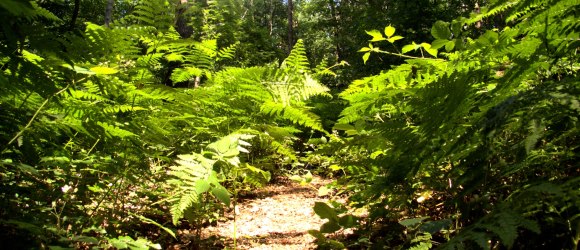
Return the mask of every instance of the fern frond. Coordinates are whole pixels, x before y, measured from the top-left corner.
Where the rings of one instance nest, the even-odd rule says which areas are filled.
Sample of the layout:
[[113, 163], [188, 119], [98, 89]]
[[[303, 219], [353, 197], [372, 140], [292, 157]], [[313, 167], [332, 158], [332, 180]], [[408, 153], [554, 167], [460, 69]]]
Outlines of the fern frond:
[[104, 112], [108, 114], [121, 113], [133, 111], [146, 110], [146, 109], [141, 107], [129, 105], [115, 105], [117, 106], [112, 106], [104, 108], [103, 111]]
[[473, 16], [465, 21], [465, 24], [470, 25], [474, 24], [484, 19], [484, 18], [488, 18], [492, 16], [498, 15], [498, 14], [506, 11], [510, 8], [518, 4], [519, 1], [501, 1], [501, 3], [489, 10], [483, 9], [480, 13]]
[[199, 195], [209, 190], [210, 181], [213, 171], [214, 160], [208, 159], [202, 155], [198, 154], [192, 154], [188, 155], [179, 155], [179, 160], [176, 161], [179, 165], [172, 166], [169, 174], [176, 178], [169, 182], [179, 190], [173, 194], [173, 198], [170, 200], [171, 206], [170, 210], [172, 215], [173, 223], [177, 225], [179, 219], [183, 218], [185, 211], [190, 208], [199, 201]]
[[107, 136], [111, 138], [114, 137], [118, 137], [123, 138], [128, 137], [132, 137], [136, 136], [135, 134], [127, 130], [121, 129], [120, 127], [112, 125], [102, 122], [97, 122], [98, 125], [104, 129]]
[[189, 66], [189, 67], [182, 68], [178, 68], [173, 71], [171, 75], [171, 79], [173, 83], [186, 82], [192, 80], [196, 77], [202, 76], [204, 72], [204, 71], [198, 68]]
[[303, 41], [299, 39], [293, 48], [289, 55], [282, 64], [281, 68], [286, 68], [292, 72], [299, 73], [306, 73], [310, 71], [310, 68], [307, 56], [306, 55], [306, 50], [304, 46]]
[[288, 106], [280, 103], [272, 102], [266, 102], [260, 107], [260, 111], [265, 114], [279, 116], [284, 119], [291, 121], [291, 122], [323, 132], [327, 133], [323, 128], [319, 117], [315, 114], [311, 112], [304, 107], [299, 108], [299, 107]]
[[235, 55], [234, 55], [236, 48], [237, 47], [239, 43], [235, 43], [227, 47], [220, 49], [217, 54], [217, 60], [220, 61], [226, 59], [233, 59]]
[[243, 168], [240, 169], [241, 173], [239, 173], [243, 176], [244, 182], [256, 187], [261, 187], [265, 184], [270, 181], [271, 177], [271, 174], [267, 171], [262, 170], [258, 168], [252, 166], [248, 164], [244, 164]]

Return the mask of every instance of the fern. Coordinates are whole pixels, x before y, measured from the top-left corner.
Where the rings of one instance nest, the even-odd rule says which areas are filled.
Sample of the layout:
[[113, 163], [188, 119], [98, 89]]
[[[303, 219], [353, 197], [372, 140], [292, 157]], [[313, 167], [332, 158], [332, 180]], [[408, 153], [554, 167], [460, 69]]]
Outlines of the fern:
[[325, 131], [320, 124], [320, 119], [318, 116], [304, 108], [295, 107], [291, 106], [287, 106], [283, 104], [271, 102], [266, 102], [260, 107], [260, 111], [266, 114], [278, 116], [284, 119], [290, 120], [291, 122], [323, 132]]
[[120, 22], [131, 22], [139, 24], [146, 26], [154, 27], [160, 30], [166, 30], [173, 26], [174, 21], [173, 18], [172, 13], [175, 13], [172, 8], [170, 4], [164, 4], [167, 2], [160, 0], [141, 0], [137, 5], [130, 15]]
[[[400, 216], [392, 209], [406, 205], [404, 196], [417, 185], [428, 185], [428, 190], [439, 190], [443, 193], [455, 190], [460, 197], [486, 195], [485, 201], [471, 202], [457, 198], [448, 209], [459, 213], [458, 234], [445, 245], [444, 249], [460, 249], [478, 246], [485, 249], [492, 247], [489, 242], [497, 242], [508, 248], [518, 245], [535, 246], [545, 239], [529, 235], [544, 232], [544, 228], [558, 227], [570, 235], [575, 234], [558, 223], [548, 223], [544, 216], [558, 220], [565, 218], [559, 212], [551, 213], [546, 208], [569, 211], [577, 209], [571, 200], [552, 197], [546, 203], [527, 188], [539, 181], [549, 179], [552, 186], [570, 182], [577, 155], [564, 153], [577, 148], [576, 124], [577, 108], [566, 96], [578, 93], [576, 65], [578, 42], [577, 1], [538, 0], [534, 1], [491, 1], [491, 6], [464, 22], [470, 24], [500, 15], [507, 16], [510, 27], [500, 30], [489, 30], [474, 38], [465, 38], [465, 45], [446, 55], [449, 61], [412, 60], [377, 75], [354, 81], [339, 97], [349, 102], [335, 128], [346, 131], [347, 135], [341, 150], [350, 151], [361, 150], [360, 154], [341, 159], [340, 164], [353, 177], [347, 178], [357, 192], [351, 199], [372, 205], [371, 218], [377, 220]], [[453, 188], [435, 183], [454, 180]], [[563, 98], [561, 104], [554, 103], [553, 94]], [[564, 240], [560, 248], [576, 245]]]
[[306, 73], [310, 71], [309, 63], [306, 54], [306, 50], [304, 46], [303, 42], [300, 38], [294, 46], [289, 55], [282, 64], [282, 68], [286, 68], [292, 72], [300, 74], [301, 73]]

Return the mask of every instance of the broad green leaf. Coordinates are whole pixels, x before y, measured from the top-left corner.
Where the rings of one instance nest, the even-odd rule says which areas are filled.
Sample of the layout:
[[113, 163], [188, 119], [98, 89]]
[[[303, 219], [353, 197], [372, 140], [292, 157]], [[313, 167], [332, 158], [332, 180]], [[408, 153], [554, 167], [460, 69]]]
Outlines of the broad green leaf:
[[462, 29], [462, 23], [458, 21], [454, 20], [451, 25], [451, 31], [453, 32], [453, 36], [456, 37], [459, 35]]
[[308, 230], [307, 232], [318, 240], [322, 241], [326, 239], [322, 233], [320, 231], [316, 230]]
[[398, 223], [406, 227], [413, 227], [418, 224], [419, 224], [424, 220], [430, 218], [428, 217], [419, 217], [415, 218], [405, 219]]
[[197, 194], [201, 194], [207, 192], [210, 188], [210, 184], [208, 181], [201, 179], [195, 183], [195, 191]]
[[118, 72], [118, 70], [112, 68], [100, 66], [96, 66], [98, 67], [94, 67], [90, 68], [90, 70], [98, 75], [105, 75], [114, 74]]
[[370, 30], [372, 31], [367, 31], [365, 32], [373, 37], [370, 41], [373, 42], [381, 41], [386, 40], [381, 33], [377, 30]]
[[402, 48], [402, 53], [404, 54], [410, 51], [415, 50], [419, 47], [417, 45], [413, 43], [414, 44], [406, 45]]
[[454, 49], [456, 41], [454, 40], [456, 39], [454, 39], [450, 41], [445, 44], [445, 49], [447, 52], [451, 52]]
[[343, 227], [348, 228], [355, 227], [357, 224], [357, 219], [355, 216], [351, 215], [345, 215], [341, 217], [340, 216], [338, 223]]
[[82, 67], [76, 66], [72, 66], [68, 64], [62, 64], [61, 66], [65, 68], [73, 70], [76, 73], [90, 75], [95, 75], [95, 72], [92, 71]]
[[323, 233], [333, 233], [341, 229], [341, 227], [338, 223], [338, 222], [334, 220], [330, 220], [322, 225], [320, 229], [320, 232]]
[[449, 42], [449, 40], [443, 39], [436, 39], [436, 40], [432, 42], [431, 47], [431, 48], [436, 49], [442, 48], [444, 46]]
[[398, 40], [403, 39], [403, 37], [401, 36], [394, 36], [386, 40], [389, 41], [391, 43], [393, 43]]
[[320, 218], [324, 219], [328, 219], [332, 221], [337, 221], [338, 219], [336, 213], [333, 208], [330, 207], [330, 206], [323, 202], [315, 202], [314, 208], [313, 208], [315, 212]]
[[386, 27], [385, 28], [384, 32], [386, 36], [390, 38], [392, 36], [393, 36], [396, 30], [395, 28], [390, 25]]
[[419, 227], [419, 230], [433, 234], [438, 232], [443, 229], [448, 227], [451, 225], [452, 221], [448, 219], [443, 219], [445, 220], [431, 221], [427, 222], [423, 224]]
[[421, 47], [425, 48], [426, 49], [430, 49], [431, 48], [431, 44], [427, 43], [421, 43]]
[[437, 49], [427, 48], [425, 48], [426, 52], [427, 52], [434, 57], [437, 57], [438, 51]]
[[211, 189], [211, 191], [217, 199], [224, 203], [225, 205], [229, 207], [230, 205], [230, 196], [229, 192], [222, 186], [220, 185], [215, 187]]
[[126, 242], [118, 240], [110, 240], [110, 242], [113, 246], [114, 247], [118, 249], [124, 249], [128, 248], [128, 246]]
[[363, 55], [363, 61], [365, 65], [370, 56], [370, 52], [368, 52]]
[[335, 240], [329, 240], [328, 242], [332, 247], [334, 249], [344, 249], [346, 248], [343, 243], [340, 242]]
[[431, 33], [435, 39], [449, 39], [451, 36], [451, 32], [449, 29], [449, 23], [441, 21], [438, 21], [432, 26]]

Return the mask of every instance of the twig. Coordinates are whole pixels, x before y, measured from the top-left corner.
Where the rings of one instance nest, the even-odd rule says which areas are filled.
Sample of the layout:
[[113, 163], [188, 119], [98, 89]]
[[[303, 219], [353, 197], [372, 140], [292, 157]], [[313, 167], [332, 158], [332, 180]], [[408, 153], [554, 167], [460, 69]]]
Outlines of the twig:
[[19, 138], [24, 132], [26, 130], [31, 126], [33, 122], [40, 113], [40, 112], [49, 101], [52, 97], [54, 97], [67, 90], [71, 85], [69, 84], [64, 88], [55, 93], [47, 98], [36, 111], [25, 127], [18, 132], [6, 145], [6, 148], [2, 151], [4, 152], [7, 148], [7, 147]]

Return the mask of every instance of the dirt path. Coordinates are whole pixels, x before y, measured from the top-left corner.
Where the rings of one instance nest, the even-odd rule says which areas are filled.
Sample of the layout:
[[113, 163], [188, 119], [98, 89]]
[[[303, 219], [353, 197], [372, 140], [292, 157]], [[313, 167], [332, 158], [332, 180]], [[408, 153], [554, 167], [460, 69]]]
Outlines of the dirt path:
[[[308, 235], [307, 230], [320, 228], [324, 222], [314, 213], [312, 208], [317, 201], [328, 201], [316, 195], [319, 187], [331, 181], [325, 180], [315, 177], [309, 186], [304, 186], [284, 178], [279, 178], [273, 183], [252, 193], [252, 197], [238, 202], [237, 225], [237, 249], [315, 249], [314, 237]], [[226, 247], [233, 249], [233, 237], [234, 227], [233, 214], [227, 214], [228, 221], [218, 223], [218, 225], [205, 228], [202, 233], [202, 237], [213, 241], [212, 245], [205, 248], [221, 249]]]

